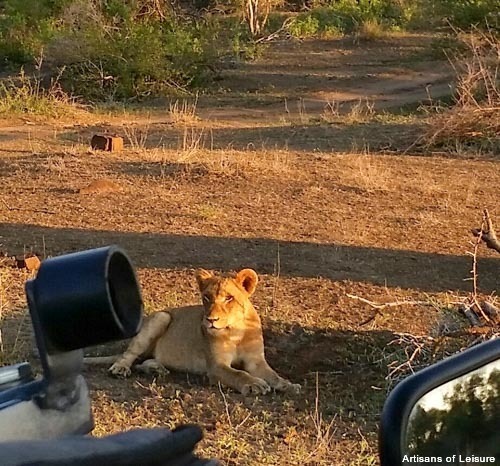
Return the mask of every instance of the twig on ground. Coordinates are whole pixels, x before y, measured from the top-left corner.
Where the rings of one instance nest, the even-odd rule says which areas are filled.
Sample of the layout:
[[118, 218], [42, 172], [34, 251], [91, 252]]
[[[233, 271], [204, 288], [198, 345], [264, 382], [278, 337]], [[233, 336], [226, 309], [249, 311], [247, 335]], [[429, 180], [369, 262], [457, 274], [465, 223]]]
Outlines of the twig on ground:
[[275, 266], [274, 282], [273, 286], [272, 299], [272, 307], [275, 308], [277, 307], [277, 294], [279, 285], [280, 275], [281, 266], [280, 259], [280, 247], [278, 242], [277, 249], [277, 260]]
[[331, 443], [334, 437], [336, 430], [334, 426], [336, 415], [328, 423], [323, 419], [323, 415], [320, 411], [319, 378], [317, 371], [316, 374], [316, 393], [314, 407], [314, 413], [310, 415], [316, 431], [316, 443], [303, 463], [304, 464], [308, 464], [315, 459], [318, 455], [331, 448]]
[[265, 42], [269, 42], [274, 40], [280, 37], [283, 32], [288, 32], [288, 30], [290, 26], [294, 21], [295, 23], [295, 18], [291, 17], [285, 20], [279, 29], [272, 33], [266, 36], [260, 38], [255, 41], [256, 44]]
[[252, 411], [248, 411], [250, 412], [245, 417], [235, 428], [235, 430], [237, 430], [245, 424], [247, 420], [251, 417], [252, 413]]
[[361, 297], [355, 295], [349, 294], [345, 294], [349, 298], [354, 299], [364, 303], [377, 310], [376, 312], [366, 320], [359, 324], [359, 326], [363, 326], [367, 324], [373, 320], [379, 315], [381, 315], [381, 311], [386, 308], [390, 308], [397, 307], [405, 305], [418, 306], [434, 306], [434, 303], [427, 301], [398, 301], [383, 303], [377, 303]]
[[233, 429], [233, 426], [231, 418], [229, 411], [229, 408], [226, 397], [222, 389], [221, 383], [219, 381], [218, 383], [218, 388], [220, 393], [221, 393], [225, 408], [225, 410], [229, 425], [230, 425], [231, 429]]
[[432, 353], [430, 344], [434, 345], [436, 340], [432, 337], [426, 336], [417, 336], [407, 333], [399, 333], [396, 338], [389, 342], [387, 346], [397, 345], [403, 349], [405, 359], [402, 363], [399, 358], [388, 364], [388, 375], [385, 377], [388, 382], [388, 389], [408, 375], [408, 372], [412, 373], [424, 366], [428, 364], [428, 360]]
[[423, 345], [418, 345], [414, 350], [408, 360], [400, 364], [392, 369], [391, 370], [388, 375], [387, 378], [391, 378], [393, 374], [394, 374], [406, 366], [410, 369], [413, 374], [414, 372], [412, 365], [412, 362], [416, 357], [418, 355], [422, 352]]
[[387, 307], [398, 307], [404, 305], [419, 305], [434, 306], [434, 303], [427, 301], [398, 301], [383, 303], [377, 303], [361, 297], [354, 295], [350, 294], [346, 294], [347, 297], [358, 300], [364, 303], [369, 305], [375, 309], [382, 310]]
[[8, 205], [6, 201], [3, 199], [1, 199], [2, 202], [6, 207], [9, 211], [22, 211], [36, 213], [56, 214], [56, 212], [45, 209], [24, 209], [16, 207], [12, 207]]

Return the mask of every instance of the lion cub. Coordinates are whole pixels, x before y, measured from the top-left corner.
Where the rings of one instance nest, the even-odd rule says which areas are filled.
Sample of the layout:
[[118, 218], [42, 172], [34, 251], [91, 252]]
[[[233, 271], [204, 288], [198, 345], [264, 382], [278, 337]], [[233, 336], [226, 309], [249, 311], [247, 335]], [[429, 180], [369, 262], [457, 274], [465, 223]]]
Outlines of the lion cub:
[[265, 394], [272, 389], [284, 391], [288, 390], [296, 393], [300, 392], [300, 385], [292, 383], [278, 375], [268, 364], [265, 358], [261, 320], [249, 299], [257, 288], [258, 276], [253, 269], [242, 269], [234, 278], [217, 276], [211, 272], [201, 269], [196, 272], [196, 278], [204, 306], [189, 306], [156, 313], [147, 318], [140, 332], [131, 342], [125, 353], [115, 361], [108, 371], [115, 375], [128, 376], [132, 365], [138, 357], [144, 356], [148, 359], [138, 367], [148, 370], [160, 370], [166, 368], [195, 373], [207, 373], [212, 383], [220, 382], [246, 395], [251, 394]]

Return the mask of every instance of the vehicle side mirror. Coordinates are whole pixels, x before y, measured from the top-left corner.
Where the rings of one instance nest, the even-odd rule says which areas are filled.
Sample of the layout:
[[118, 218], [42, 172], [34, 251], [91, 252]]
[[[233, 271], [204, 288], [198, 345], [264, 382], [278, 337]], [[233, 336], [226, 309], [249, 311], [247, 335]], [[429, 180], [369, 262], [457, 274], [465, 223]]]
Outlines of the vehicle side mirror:
[[426, 368], [402, 381], [390, 394], [384, 406], [381, 421], [379, 440], [379, 447], [381, 466], [393, 466], [417, 464], [477, 465], [500, 464], [500, 338], [478, 345]]

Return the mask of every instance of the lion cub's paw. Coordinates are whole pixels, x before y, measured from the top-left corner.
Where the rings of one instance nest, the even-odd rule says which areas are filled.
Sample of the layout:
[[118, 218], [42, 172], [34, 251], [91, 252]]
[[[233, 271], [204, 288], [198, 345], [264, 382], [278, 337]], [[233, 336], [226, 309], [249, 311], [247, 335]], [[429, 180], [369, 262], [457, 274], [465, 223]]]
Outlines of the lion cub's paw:
[[151, 374], [159, 376], [164, 376], [169, 374], [171, 372], [167, 368], [155, 360], [154, 359], [145, 360], [142, 364], [137, 365], [136, 368], [140, 371], [147, 374]]
[[256, 395], [269, 393], [271, 390], [271, 388], [267, 382], [262, 379], [254, 378], [254, 380], [250, 383], [243, 385], [241, 392], [244, 396], [251, 395]]
[[300, 384], [289, 383], [286, 388], [285, 390], [290, 393], [297, 395], [300, 394], [302, 388]]
[[287, 380], [283, 379], [278, 382], [274, 388], [275, 388], [275, 390], [286, 392], [294, 394], [299, 394], [301, 390], [301, 385], [292, 383]]
[[131, 371], [130, 367], [122, 365], [117, 362], [115, 362], [109, 369], [108, 371], [113, 375], [117, 376], [126, 377], [130, 376], [131, 372]]

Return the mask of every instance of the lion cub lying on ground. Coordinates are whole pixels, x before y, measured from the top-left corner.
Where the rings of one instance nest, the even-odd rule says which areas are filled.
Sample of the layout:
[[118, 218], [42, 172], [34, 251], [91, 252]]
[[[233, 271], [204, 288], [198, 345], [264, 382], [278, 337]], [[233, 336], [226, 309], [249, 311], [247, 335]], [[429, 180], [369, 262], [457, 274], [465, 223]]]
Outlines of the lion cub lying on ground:
[[258, 280], [256, 272], [251, 269], [243, 269], [233, 278], [217, 276], [206, 270], [196, 271], [196, 278], [202, 298], [203, 306], [189, 306], [156, 313], [147, 318], [141, 330], [121, 357], [87, 358], [90, 363], [109, 362], [115, 358], [116, 360], [109, 370], [113, 375], [129, 376], [131, 372], [131, 367], [137, 358], [142, 356], [148, 358], [137, 368], [160, 371], [166, 368], [195, 373], [207, 373], [212, 383], [219, 382], [237, 390], [243, 394], [265, 394], [272, 389], [284, 391], [288, 390], [296, 393], [300, 392], [300, 385], [292, 383], [278, 375], [268, 364], [265, 358], [261, 321], [249, 298], [254, 293]]

